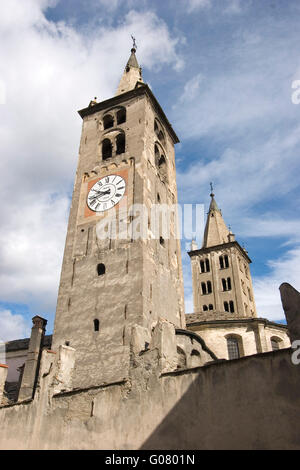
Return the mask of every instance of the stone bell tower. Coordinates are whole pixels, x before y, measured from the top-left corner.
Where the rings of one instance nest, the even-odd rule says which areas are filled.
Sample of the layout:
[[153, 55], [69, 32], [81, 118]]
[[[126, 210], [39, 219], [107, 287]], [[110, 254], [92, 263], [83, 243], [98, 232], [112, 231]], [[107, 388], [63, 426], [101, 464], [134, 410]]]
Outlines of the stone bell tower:
[[[63, 343], [76, 349], [76, 363], [74, 386], [83, 387], [107, 381], [120, 380], [125, 377], [129, 366], [131, 329], [135, 324], [151, 330], [159, 318], [165, 319], [180, 329], [185, 327], [180, 241], [176, 238], [176, 210], [171, 218], [169, 236], [153, 234], [149, 210], [155, 205], [165, 205], [169, 207], [177, 204], [177, 195], [174, 146], [179, 140], [162, 109], [148, 86], [143, 81], [141, 71], [133, 47], [115, 96], [99, 103], [95, 100], [79, 112], [83, 122], [77, 170], [70, 213], [58, 298], [53, 341], [54, 351]], [[143, 236], [136, 237], [137, 226], [143, 220]], [[104, 227], [107, 221], [106, 238], [99, 230], [99, 226]]]
[[194, 308], [195, 313], [205, 312], [205, 319], [235, 319], [241, 317], [257, 317], [249, 265], [251, 261], [245, 249], [240, 246], [232, 232], [228, 229], [212, 192], [210, 205], [201, 249], [196, 249], [194, 243], [189, 254], [191, 259], [192, 269]]

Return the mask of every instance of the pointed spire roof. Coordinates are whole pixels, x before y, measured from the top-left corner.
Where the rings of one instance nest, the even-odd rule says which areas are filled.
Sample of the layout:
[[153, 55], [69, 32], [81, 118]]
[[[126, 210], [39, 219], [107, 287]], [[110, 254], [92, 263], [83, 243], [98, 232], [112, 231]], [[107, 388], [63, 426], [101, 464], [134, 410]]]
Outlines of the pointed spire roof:
[[215, 196], [213, 192], [210, 193], [211, 200], [205, 229], [202, 248], [208, 248], [208, 247], [220, 245], [224, 243], [228, 243], [230, 241], [230, 232], [224, 221], [221, 210], [220, 210], [214, 197]]
[[116, 93], [116, 96], [134, 89], [138, 83], [143, 83], [142, 72], [137, 60], [135, 53], [136, 53], [136, 49], [134, 46], [131, 50], [131, 54], [127, 63], [121, 79]]

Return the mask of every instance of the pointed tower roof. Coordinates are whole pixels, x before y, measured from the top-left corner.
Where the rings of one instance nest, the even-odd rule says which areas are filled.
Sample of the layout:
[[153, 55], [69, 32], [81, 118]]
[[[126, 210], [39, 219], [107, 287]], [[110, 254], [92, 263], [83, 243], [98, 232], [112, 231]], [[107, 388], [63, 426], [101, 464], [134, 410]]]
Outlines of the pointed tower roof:
[[135, 53], [136, 53], [136, 49], [134, 46], [131, 50], [131, 54], [127, 63], [121, 79], [115, 96], [116, 96], [134, 89], [136, 88], [137, 83], [144, 83], [142, 77], [142, 72], [137, 60]]
[[211, 201], [208, 214], [204, 235], [202, 248], [208, 248], [208, 247], [220, 245], [224, 243], [228, 243], [230, 239], [230, 231], [226, 225], [221, 212], [214, 198], [215, 194], [211, 191], [210, 198], [211, 196]]

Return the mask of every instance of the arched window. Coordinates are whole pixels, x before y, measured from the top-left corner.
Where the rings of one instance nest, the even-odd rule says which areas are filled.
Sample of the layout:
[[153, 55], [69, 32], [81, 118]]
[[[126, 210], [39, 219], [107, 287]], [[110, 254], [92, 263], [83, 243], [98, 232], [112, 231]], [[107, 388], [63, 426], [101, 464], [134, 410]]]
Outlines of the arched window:
[[116, 140], [116, 154], [120, 154], [125, 153], [125, 134], [121, 133], [117, 135]]
[[110, 128], [114, 126], [114, 120], [112, 116], [110, 115], [106, 115], [105, 117], [104, 115], [103, 122], [104, 130]]
[[166, 164], [166, 160], [164, 156], [165, 155], [161, 155], [158, 161], [158, 168], [161, 175], [162, 176], [165, 178], [166, 176], [167, 168]]
[[200, 260], [200, 267], [201, 273], [210, 272], [210, 264], [208, 259], [204, 259], [206, 260]]
[[97, 270], [98, 276], [104, 275], [106, 270], [105, 267], [106, 266], [102, 263], [101, 263], [97, 265]]
[[154, 148], [155, 152], [155, 163], [158, 170], [158, 172], [161, 178], [166, 181], [167, 179], [167, 166], [166, 159], [162, 152], [162, 151], [156, 143]]
[[224, 308], [225, 312], [229, 312], [229, 305], [227, 301], [225, 301], [224, 304]]
[[155, 159], [156, 165], [159, 159], [160, 155], [159, 149], [157, 145], [156, 144], [154, 148], [155, 152]]
[[223, 291], [226, 291], [231, 290], [231, 280], [229, 276], [227, 279], [222, 278], [222, 283]]
[[229, 260], [228, 255], [222, 255], [220, 256], [219, 257], [220, 269], [228, 268], [229, 266]]
[[279, 350], [280, 348], [280, 343], [279, 345], [280, 341], [277, 338], [273, 337], [271, 339], [271, 346], [273, 351]]
[[209, 259], [207, 259], [205, 260], [206, 272], [210, 272], [210, 266]]
[[201, 285], [202, 289], [202, 293], [204, 296], [207, 292], [207, 290], [206, 283], [202, 282]]
[[165, 137], [163, 132], [162, 131], [161, 129], [158, 134], [158, 138], [162, 144], [165, 144]]
[[126, 110], [127, 109], [124, 108], [120, 109], [117, 113], [117, 124], [121, 124], [125, 122], [126, 122]]
[[97, 332], [99, 331], [99, 328], [100, 324], [98, 319], [94, 319], [94, 331]]
[[212, 293], [212, 286], [211, 281], [207, 281], [207, 293]]
[[203, 305], [203, 311], [208, 311], [208, 309], [207, 305]]
[[213, 305], [211, 304], [209, 304], [209, 310], [213, 310]]
[[229, 303], [229, 308], [231, 313], [234, 313], [234, 303], [235, 302], [231, 301]]
[[238, 339], [234, 337], [228, 337], [227, 340], [228, 357], [230, 360], [234, 359], [238, 359], [240, 356], [240, 351]]
[[103, 160], [105, 160], [112, 157], [112, 145], [110, 140], [108, 139], [104, 139], [102, 143], [102, 156]]
[[155, 119], [154, 124], [154, 130], [160, 142], [164, 145], [165, 145], [165, 136], [161, 125], [157, 119]]

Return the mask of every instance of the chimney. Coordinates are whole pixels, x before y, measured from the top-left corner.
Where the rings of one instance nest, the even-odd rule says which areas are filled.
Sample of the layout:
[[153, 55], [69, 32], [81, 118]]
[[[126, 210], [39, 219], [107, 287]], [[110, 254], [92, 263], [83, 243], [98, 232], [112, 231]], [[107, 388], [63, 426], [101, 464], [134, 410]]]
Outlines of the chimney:
[[24, 369], [21, 385], [19, 393], [18, 401], [28, 400], [33, 398], [35, 390], [38, 377], [41, 354], [47, 321], [43, 318], [39, 316], [32, 317], [33, 326], [31, 332], [30, 342]]

